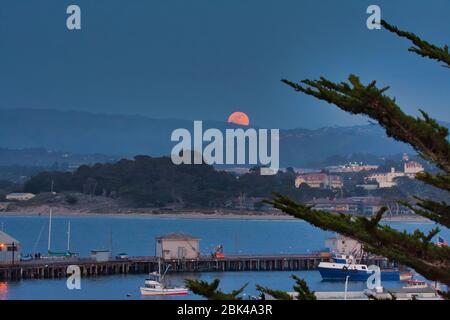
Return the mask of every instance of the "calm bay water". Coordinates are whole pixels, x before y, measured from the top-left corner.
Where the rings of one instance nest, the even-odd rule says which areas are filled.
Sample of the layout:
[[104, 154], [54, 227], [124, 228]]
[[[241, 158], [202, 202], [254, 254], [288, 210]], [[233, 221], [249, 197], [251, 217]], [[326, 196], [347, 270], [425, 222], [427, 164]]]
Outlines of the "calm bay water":
[[[206, 255], [211, 253], [216, 245], [223, 244], [225, 254], [245, 253], [250, 254], [293, 253], [306, 253], [323, 249], [325, 240], [334, 234], [317, 229], [302, 221], [211, 219], [176, 219], [145, 217], [134, 217], [94, 216], [89, 217], [57, 216], [53, 218], [52, 237], [52, 250], [65, 250], [67, 239], [67, 223], [71, 221], [71, 251], [77, 252], [82, 256], [88, 256], [91, 249], [109, 248], [112, 244], [113, 254], [124, 252], [132, 256], [155, 255], [155, 237], [166, 233], [177, 232], [187, 233], [201, 238], [200, 247], [201, 253]], [[146, 275], [119, 275], [113, 276], [82, 279], [82, 290], [67, 290], [65, 280], [27, 280], [18, 282], [0, 283], [0, 299], [141, 299], [138, 289]], [[173, 284], [182, 284], [184, 278], [194, 278], [208, 280], [216, 278], [221, 279], [221, 288], [226, 291], [234, 289], [248, 282], [247, 294], [256, 295], [255, 284], [259, 284], [282, 290], [291, 290], [293, 282], [289, 277], [293, 272], [229, 272], [231, 273], [170, 274], [167, 279]], [[0, 222], [6, 231], [22, 243], [22, 253], [35, 252], [47, 252], [48, 216], [10, 216], [0, 215]], [[344, 283], [322, 282], [319, 273], [315, 271], [294, 272], [306, 280], [312, 289], [318, 291], [342, 291]], [[425, 232], [434, 227], [432, 223], [401, 223], [391, 222], [393, 227], [410, 231], [418, 228]], [[349, 290], [362, 290], [366, 284], [354, 282], [349, 284]], [[385, 287], [399, 287], [402, 283], [392, 282]], [[441, 235], [448, 239], [450, 235], [447, 229]], [[180, 298], [197, 299], [194, 295]]]

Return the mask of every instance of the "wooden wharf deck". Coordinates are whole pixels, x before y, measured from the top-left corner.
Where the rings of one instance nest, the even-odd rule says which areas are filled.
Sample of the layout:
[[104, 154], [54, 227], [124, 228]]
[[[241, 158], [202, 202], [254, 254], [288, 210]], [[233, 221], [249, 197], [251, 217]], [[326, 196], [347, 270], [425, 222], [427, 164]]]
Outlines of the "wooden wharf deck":
[[[25, 261], [11, 265], [0, 264], [0, 281], [31, 279], [54, 279], [67, 277], [67, 266], [76, 264], [80, 269], [82, 277], [90, 277], [121, 274], [144, 274], [158, 270], [158, 258], [154, 256], [137, 256], [122, 260], [117, 259], [101, 262], [96, 261], [90, 258], [71, 258], [41, 259], [29, 261]], [[229, 255], [224, 258], [215, 258], [211, 256], [201, 256], [197, 259], [183, 259], [163, 260], [164, 265], [171, 264], [170, 272], [226, 272], [249, 271], [286, 271], [315, 270], [320, 262], [329, 261], [331, 257], [316, 253], [310, 254], [286, 254], [264, 255]], [[373, 264], [381, 265], [383, 260], [369, 262]]]
[[[99, 262], [89, 258], [69, 258], [41, 259], [5, 265], [0, 264], [0, 280], [43, 279], [62, 278], [67, 276], [66, 270], [69, 265], [75, 265], [79, 266], [83, 277], [120, 274], [126, 274], [149, 273], [157, 270], [158, 266], [158, 259], [154, 256], [138, 256], [120, 260], [114, 259], [109, 261]], [[216, 272], [239, 271], [283, 271], [314, 270], [321, 261], [328, 261], [329, 257], [324, 257], [318, 254], [280, 254], [278, 255], [231, 255], [220, 259], [209, 256], [201, 256], [197, 259], [182, 259], [164, 260], [163, 263], [171, 265], [170, 272]]]

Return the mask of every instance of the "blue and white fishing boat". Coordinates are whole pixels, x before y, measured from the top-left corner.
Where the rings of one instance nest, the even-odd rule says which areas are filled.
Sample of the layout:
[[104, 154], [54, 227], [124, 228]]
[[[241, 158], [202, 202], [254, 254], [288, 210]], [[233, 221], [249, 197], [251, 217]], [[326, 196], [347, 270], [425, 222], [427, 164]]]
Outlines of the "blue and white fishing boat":
[[[323, 280], [334, 281], [344, 281], [348, 278], [349, 281], [366, 281], [375, 272], [368, 269], [367, 265], [355, 263], [353, 256], [339, 255], [334, 255], [332, 262], [321, 262], [318, 267], [318, 268]], [[395, 269], [391, 270], [381, 270], [381, 281], [400, 281], [400, 272]]]

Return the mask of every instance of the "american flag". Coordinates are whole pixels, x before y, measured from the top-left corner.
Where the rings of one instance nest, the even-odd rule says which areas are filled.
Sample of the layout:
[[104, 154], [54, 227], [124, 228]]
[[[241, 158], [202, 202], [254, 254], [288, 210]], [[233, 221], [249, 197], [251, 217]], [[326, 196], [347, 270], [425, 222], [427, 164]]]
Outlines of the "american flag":
[[448, 242], [443, 238], [444, 237], [438, 236], [437, 242], [437, 246], [441, 247], [445, 247], [448, 246]]

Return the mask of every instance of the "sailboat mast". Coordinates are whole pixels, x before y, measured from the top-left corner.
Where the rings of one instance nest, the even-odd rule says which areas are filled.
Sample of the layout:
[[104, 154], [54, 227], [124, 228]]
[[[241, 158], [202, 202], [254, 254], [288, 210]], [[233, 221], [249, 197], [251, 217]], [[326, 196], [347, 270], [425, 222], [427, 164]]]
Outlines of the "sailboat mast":
[[67, 239], [67, 252], [71, 251], [70, 250], [70, 244], [71, 228], [71, 223], [69, 220], [68, 224]]
[[112, 228], [110, 228], [109, 237], [109, 249], [111, 252], [111, 254], [113, 249], [112, 246], [112, 240], [113, 242], [112, 237], [113, 237], [112, 234]]
[[50, 208], [49, 219], [48, 237], [48, 252], [50, 252], [51, 244], [51, 237], [52, 221], [52, 208]]

